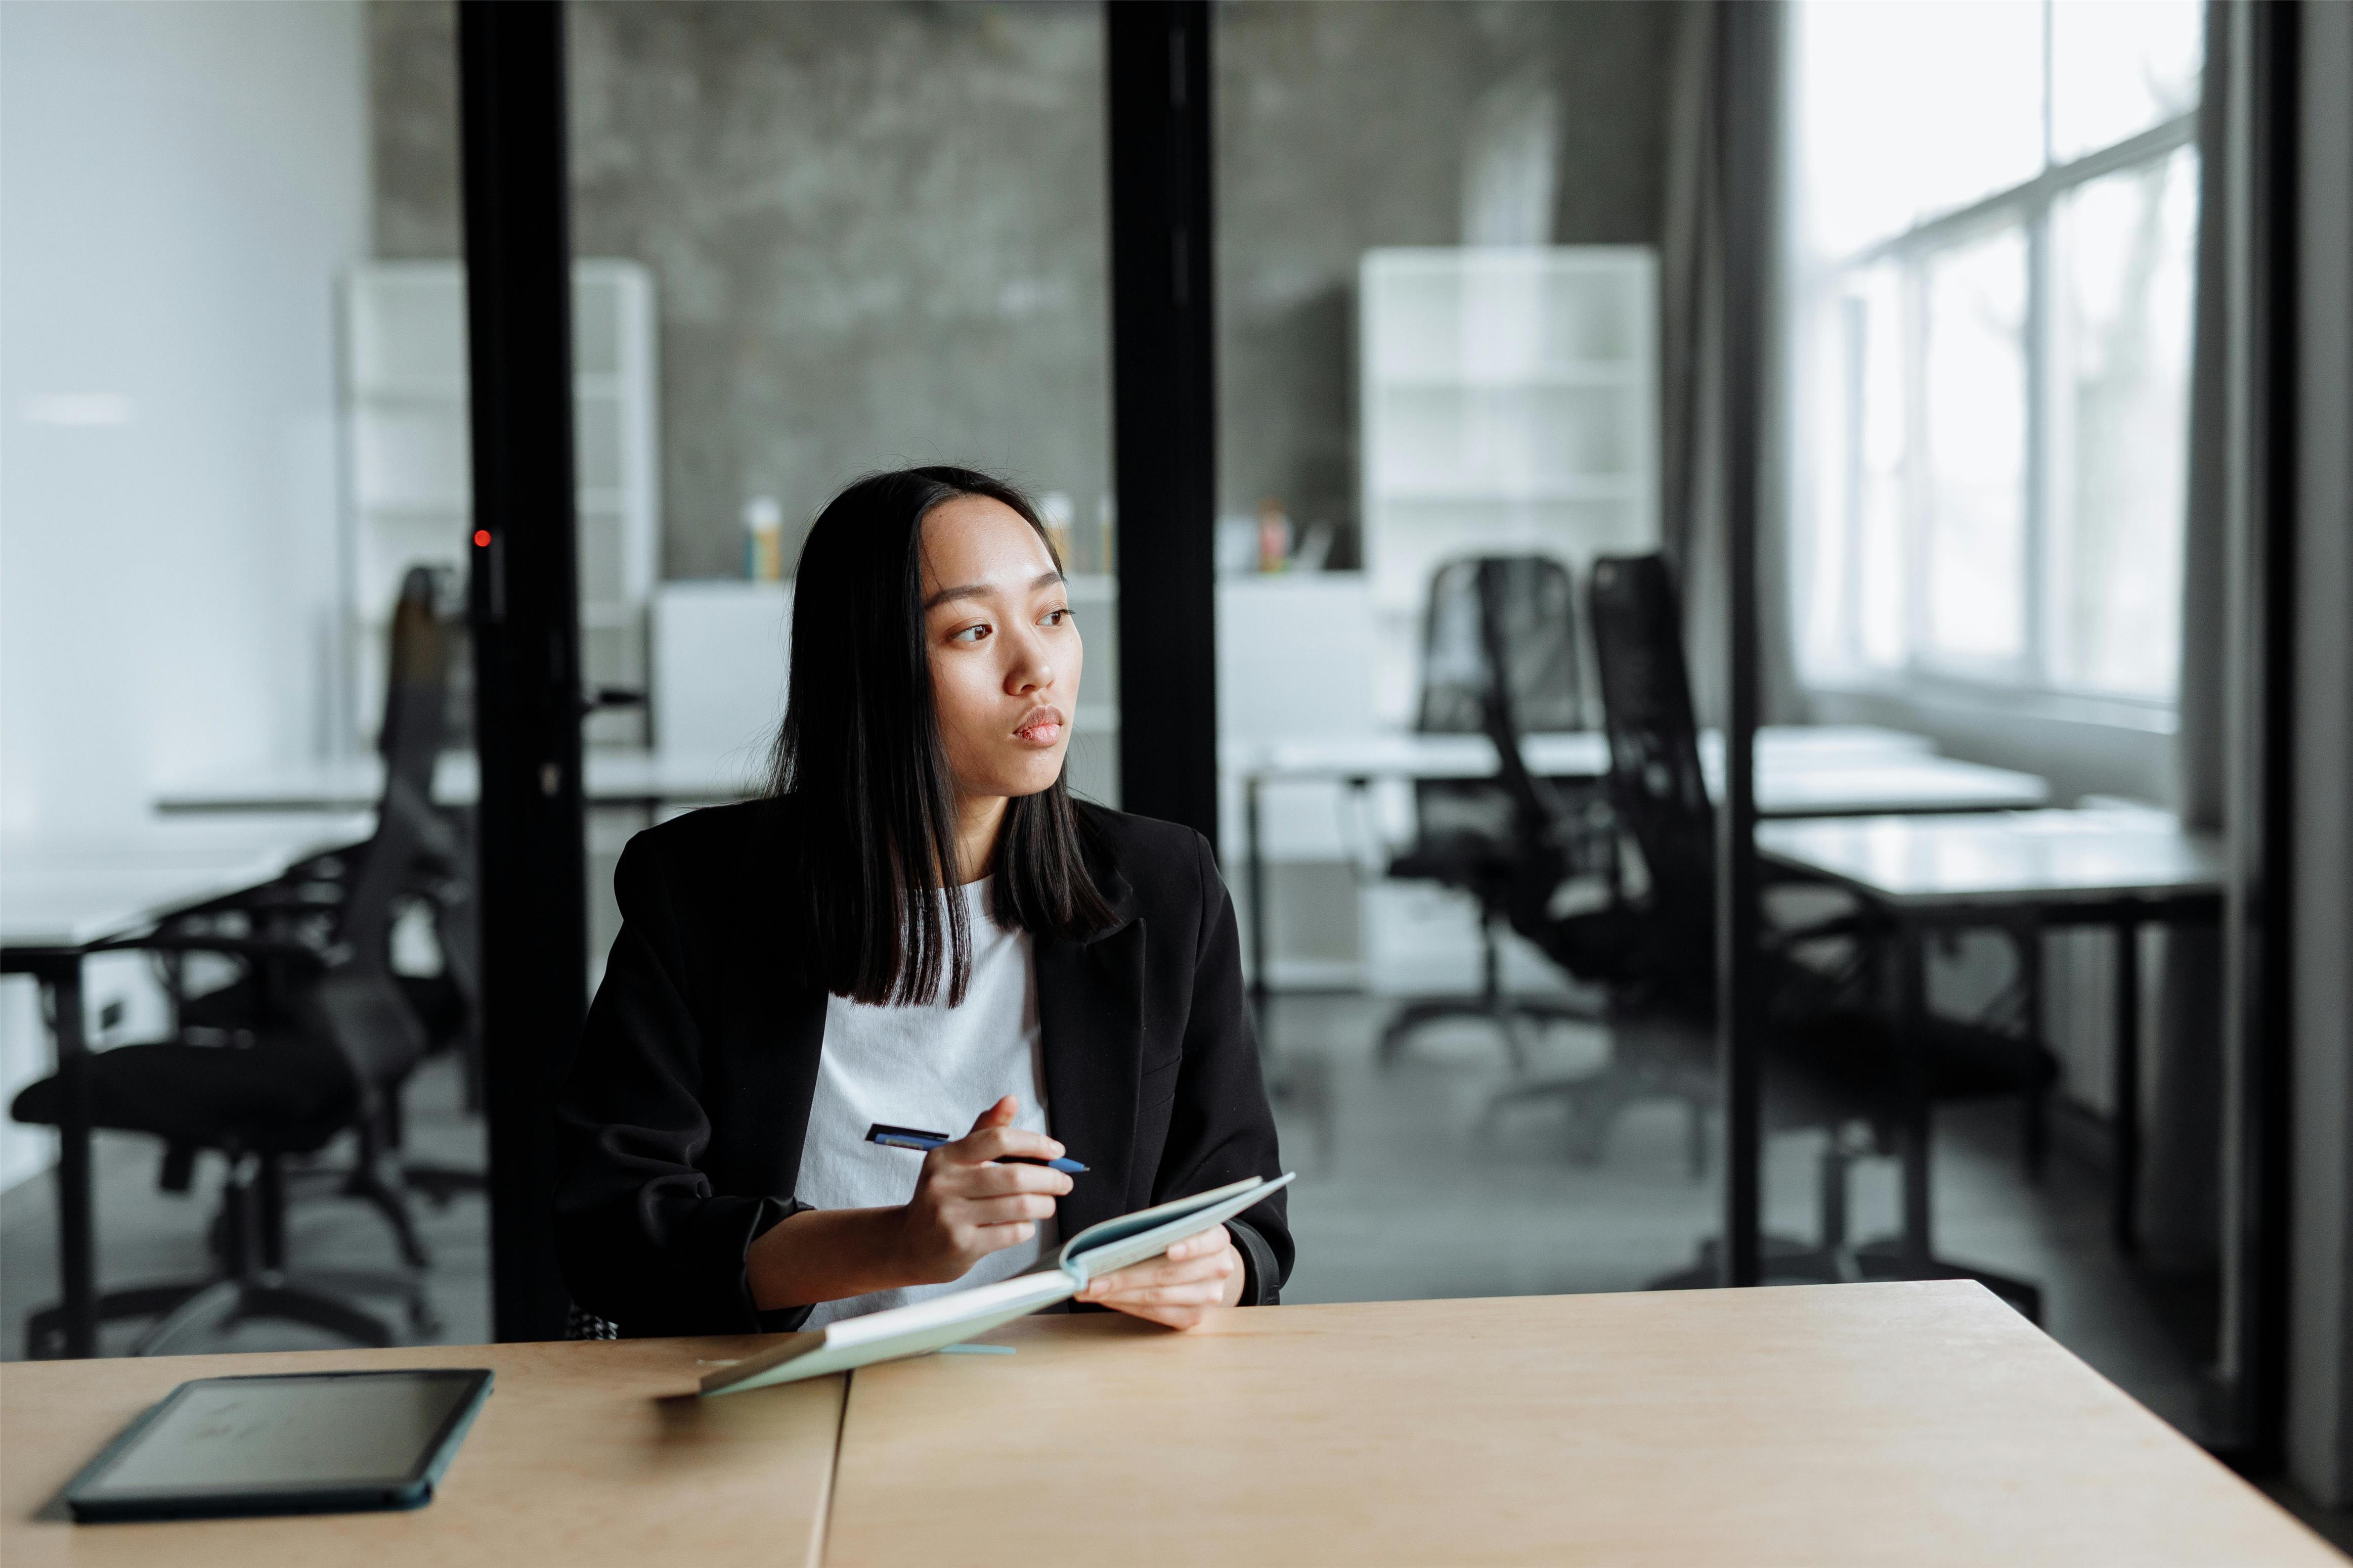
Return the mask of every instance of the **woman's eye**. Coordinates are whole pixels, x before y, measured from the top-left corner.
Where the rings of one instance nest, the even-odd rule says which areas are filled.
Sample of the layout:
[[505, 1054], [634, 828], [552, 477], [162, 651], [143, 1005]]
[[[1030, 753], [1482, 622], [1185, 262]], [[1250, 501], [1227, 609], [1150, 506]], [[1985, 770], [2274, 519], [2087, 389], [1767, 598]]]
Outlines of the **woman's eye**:
[[1042, 616], [1039, 624], [1049, 626], [1060, 626], [1071, 624], [1073, 618], [1071, 611], [1066, 606], [1050, 610]]
[[952, 634], [948, 641], [976, 643], [987, 637], [990, 629], [985, 623], [963, 628]]

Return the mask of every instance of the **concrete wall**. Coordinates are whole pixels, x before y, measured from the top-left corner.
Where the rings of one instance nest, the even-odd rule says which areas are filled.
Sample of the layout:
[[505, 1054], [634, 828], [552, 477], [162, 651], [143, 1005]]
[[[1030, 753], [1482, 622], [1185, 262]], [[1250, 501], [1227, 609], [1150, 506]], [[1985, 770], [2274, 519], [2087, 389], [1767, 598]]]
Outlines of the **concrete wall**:
[[[665, 575], [729, 574], [738, 570], [741, 508], [750, 495], [776, 494], [797, 528], [841, 481], [864, 468], [910, 459], [972, 458], [1072, 497], [1084, 539], [1108, 486], [1107, 315], [1100, 8], [1095, 4], [753, 5], [692, 0], [575, 0], [569, 7], [575, 250], [647, 261], [662, 297]], [[1269, 3], [1221, 6], [1216, 45], [1224, 505], [1241, 510], [1276, 495], [1303, 521], [1354, 520], [1353, 285], [1357, 254], [1371, 244], [1452, 243], [1462, 237], [1466, 158], [1499, 94], [1544, 97], [1556, 108], [1552, 237], [1564, 242], [1654, 241], [1662, 207], [1664, 75], [1678, 5], [1641, 4]], [[385, 257], [458, 254], [452, 16], [447, 4], [372, 0], [376, 247]]]
[[1466, 238], [1466, 182], [1497, 108], [1544, 100], [1552, 109], [1550, 236], [1552, 243], [1658, 243], [1663, 205], [1667, 77], [1681, 5], [1617, 0], [1539, 4], [1430, 0], [1362, 5], [1271, 0], [1220, 5], [1215, 47], [1220, 384], [1220, 510], [1253, 514], [1262, 498], [1281, 499], [1299, 526], [1324, 520], [1354, 530], [1356, 486], [1356, 279], [1358, 258], [1370, 246], [1461, 244]]
[[[1092, 4], [792, 5], [593, 0], [567, 7], [575, 253], [636, 258], [654, 269], [660, 316], [665, 576], [691, 577], [740, 572], [742, 508], [755, 494], [781, 500], [793, 551], [800, 526], [851, 476], [878, 465], [963, 459], [990, 466], [1035, 489], [1071, 492], [1081, 520], [1092, 520], [1107, 484], [1107, 319], [1100, 8]], [[456, 256], [459, 245], [449, 7], [394, 2], [372, 5], [376, 113], [377, 245], [385, 256]]]
[[[153, 788], [173, 775], [317, 755], [330, 732], [338, 565], [333, 285], [339, 268], [365, 253], [367, 146], [362, 20], [357, 4], [126, 4], [105, 2], [0, 6], [0, 825], [12, 843], [107, 840], [145, 823]], [[48, 1047], [24, 981], [0, 988], [0, 1101], [48, 1064]], [[33, 1134], [0, 1122], [0, 1185], [46, 1159]]]

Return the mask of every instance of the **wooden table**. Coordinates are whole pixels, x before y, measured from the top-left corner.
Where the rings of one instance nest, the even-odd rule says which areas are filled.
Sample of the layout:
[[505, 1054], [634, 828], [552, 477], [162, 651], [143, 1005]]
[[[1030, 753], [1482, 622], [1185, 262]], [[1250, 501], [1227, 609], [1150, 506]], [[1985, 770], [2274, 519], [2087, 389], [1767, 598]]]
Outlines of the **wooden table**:
[[[1903, 1027], [1915, 1029], [1926, 1014], [1925, 945], [1933, 931], [1990, 926], [2012, 929], [2026, 974], [2031, 1018], [2041, 1015], [2041, 930], [2049, 925], [2105, 925], [2116, 932], [2113, 1078], [2116, 1175], [2112, 1196], [2112, 1233], [2122, 1251], [2137, 1250], [2140, 1087], [2138, 932], [2145, 923], [2211, 924], [2221, 911], [2224, 852], [2217, 835], [2186, 831], [2171, 814], [2138, 806], [1762, 823], [1756, 831], [1758, 854], [1772, 863], [1845, 889], [1885, 913], [1895, 925]], [[1906, 1250], [1916, 1263], [1930, 1258], [1926, 1106], [1911, 1106], [1905, 1140]]]
[[[242, 1568], [353, 1563], [449, 1568], [470, 1564], [723, 1568], [726, 1564], [800, 1565], [817, 1563], [845, 1380], [833, 1378], [707, 1402], [690, 1395], [706, 1360], [746, 1354], [756, 1340], [656, 1340], [12, 1363], [0, 1365], [0, 1553], [9, 1568], [69, 1563]], [[63, 1485], [115, 1431], [184, 1379], [209, 1375], [396, 1366], [490, 1366], [497, 1384], [431, 1504], [409, 1512], [259, 1520], [75, 1526], [55, 1498]]]
[[[744, 1354], [758, 1340], [663, 1341], [16, 1364], [0, 1367], [0, 1555], [14, 1568], [63, 1562], [152, 1564], [647, 1564], [1315, 1563], [2053, 1563], [2345, 1565], [2291, 1518], [1975, 1284], [1951, 1282], [1237, 1310], [1185, 1336], [1111, 1316], [1037, 1316], [992, 1333], [1018, 1355], [934, 1357], [868, 1369], [839, 1377], [701, 1402], [684, 1398], [706, 1361]], [[75, 1528], [49, 1503], [59, 1486], [111, 1432], [183, 1378], [216, 1373], [368, 1365], [491, 1365], [499, 1384], [429, 1508], [403, 1515]]]
[[964, 1563], [1824, 1564], [2337, 1563], [2334, 1553], [2237, 1478], [1974, 1283], [1942, 1282], [1308, 1307], [1232, 1311], [1198, 1336], [1171, 1337], [1113, 1317], [1032, 1319], [993, 1334], [1018, 1355], [913, 1361], [853, 1374], [829, 1529], [828, 1565]]

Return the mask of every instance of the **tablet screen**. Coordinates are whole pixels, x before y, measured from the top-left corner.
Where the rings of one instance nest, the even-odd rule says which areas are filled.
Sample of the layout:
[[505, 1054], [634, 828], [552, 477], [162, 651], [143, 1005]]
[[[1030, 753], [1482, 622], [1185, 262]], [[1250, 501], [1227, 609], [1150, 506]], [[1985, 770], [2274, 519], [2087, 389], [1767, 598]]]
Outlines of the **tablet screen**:
[[344, 1486], [396, 1486], [417, 1478], [428, 1464], [453, 1418], [474, 1395], [485, 1374], [471, 1371], [399, 1371], [206, 1379], [185, 1384], [111, 1463], [75, 1489], [90, 1500], [156, 1493], [270, 1491]]

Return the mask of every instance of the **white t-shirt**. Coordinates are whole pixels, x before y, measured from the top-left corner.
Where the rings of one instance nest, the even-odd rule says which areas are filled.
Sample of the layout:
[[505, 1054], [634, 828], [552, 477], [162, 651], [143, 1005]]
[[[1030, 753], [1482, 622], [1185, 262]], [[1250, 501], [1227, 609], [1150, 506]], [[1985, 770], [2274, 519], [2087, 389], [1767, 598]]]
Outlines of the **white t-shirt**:
[[[1015, 1126], [1047, 1131], [1035, 972], [1029, 933], [997, 926], [989, 911], [990, 879], [957, 889], [966, 901], [972, 946], [969, 984], [962, 1005], [950, 1008], [944, 974], [934, 1003], [912, 1006], [868, 1005], [836, 995], [828, 997], [818, 1073], [794, 1195], [821, 1210], [895, 1205], [910, 1201], [924, 1155], [919, 1152], [869, 1143], [865, 1134], [876, 1122], [963, 1136], [981, 1112], [1008, 1093], [1021, 1102]], [[807, 1329], [1028, 1271], [1060, 1243], [1050, 1216], [1029, 1241], [988, 1255], [957, 1281], [881, 1291], [817, 1305], [805, 1323]]]

